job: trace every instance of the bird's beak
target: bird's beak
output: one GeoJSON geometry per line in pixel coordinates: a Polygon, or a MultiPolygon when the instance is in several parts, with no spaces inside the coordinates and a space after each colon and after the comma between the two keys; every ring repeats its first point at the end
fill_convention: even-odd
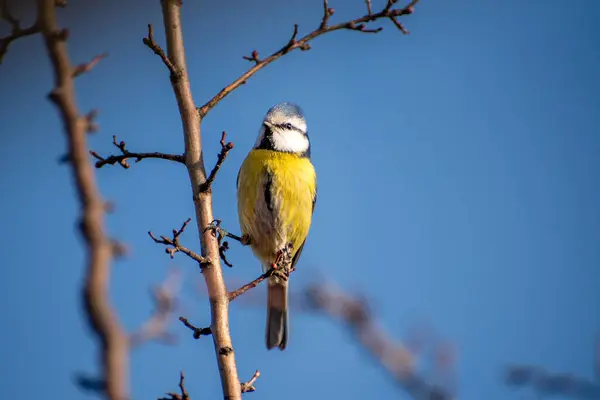
{"type": "Polygon", "coordinates": [[[273,126],[273,124],[268,121],[264,120],[266,121],[263,121],[263,123],[267,128],[271,129],[273,126]]]}

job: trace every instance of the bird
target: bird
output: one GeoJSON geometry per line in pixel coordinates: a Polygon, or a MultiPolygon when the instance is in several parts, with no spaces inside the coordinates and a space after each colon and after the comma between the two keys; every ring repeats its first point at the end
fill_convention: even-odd
{"type": "Polygon", "coordinates": [[[317,198],[317,182],[316,171],[311,161],[311,147],[304,113],[298,105],[288,102],[281,102],[271,107],[267,112],[261,124],[255,144],[242,163],[238,173],[237,186],[238,215],[242,236],[262,265],[263,273],[278,267],[278,263],[284,258],[288,256],[287,271],[276,270],[267,280],[267,301],[266,346],[269,351],[276,347],[283,351],[287,346],[289,331],[288,302],[289,273],[294,270],[302,252],[311,226],[313,214],[317,198]]]}

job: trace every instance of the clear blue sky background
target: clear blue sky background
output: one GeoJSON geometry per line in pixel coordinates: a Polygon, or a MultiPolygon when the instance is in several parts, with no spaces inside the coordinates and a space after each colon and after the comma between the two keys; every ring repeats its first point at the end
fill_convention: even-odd
{"type": "MultiPolygon", "coordinates": [[[[600,192],[600,37],[597,26],[600,4],[597,0],[523,2],[515,0],[423,1],[405,23],[412,35],[402,36],[389,22],[378,36],[339,31],[316,40],[310,52],[294,52],[268,67],[214,109],[203,123],[206,163],[214,164],[220,132],[225,129],[236,144],[215,185],[215,211],[230,230],[238,230],[234,179],[268,108],[283,99],[299,103],[306,111],[320,191],[311,234],[292,283],[297,289],[320,276],[370,296],[386,331],[401,339],[417,321],[426,318],[442,337],[457,345],[460,398],[504,400],[522,396],[503,385],[502,368],[509,363],[530,363],[592,379],[593,345],[599,330],[600,192]]],[[[0,391],[5,398],[82,398],[71,379],[78,372],[94,373],[94,346],[80,312],[79,291],[83,270],[81,242],[74,227],[77,208],[68,168],[56,163],[66,147],[56,111],[44,97],[51,87],[51,71],[40,37],[15,42],[0,69],[0,162],[2,263],[0,301],[2,312],[0,391]]],[[[69,46],[73,61],[82,62],[105,50],[111,53],[93,72],[76,80],[81,111],[98,108],[101,131],[90,138],[91,147],[102,154],[113,153],[112,134],[127,142],[131,150],[181,153],[183,146],[179,118],[165,66],[141,43],[148,23],[155,23],[157,40],[164,44],[159,3],[73,2],[60,18],[72,31],[69,46]]],[[[116,203],[116,212],[107,218],[111,235],[129,244],[132,256],[115,264],[111,296],[125,326],[134,330],[151,312],[148,288],[165,277],[169,267],[179,266],[185,273],[182,313],[201,325],[210,321],[205,297],[198,294],[199,272],[184,256],[171,261],[146,235],[148,229],[165,234],[194,213],[184,167],[149,159],[126,170],[111,166],[96,172],[104,197],[116,203]]],[[[343,328],[319,316],[294,311],[289,350],[269,353],[264,348],[264,310],[261,286],[257,291],[260,307],[248,300],[231,306],[231,327],[241,377],[248,378],[260,368],[259,392],[246,396],[255,399],[353,398],[406,398],[357,346],[343,328]]],[[[219,6],[187,0],[183,23],[193,94],[200,105],[250,66],[241,57],[256,48],[264,56],[287,41],[295,22],[305,34],[320,22],[321,1],[235,1],[219,6]]],[[[133,398],[150,399],[176,387],[179,370],[185,370],[193,399],[221,398],[211,339],[193,341],[182,325],[172,325],[180,340],[177,346],[150,344],[132,355],[133,398]]],[[[249,250],[235,247],[229,255],[237,266],[224,272],[232,286],[254,278],[261,269],[249,250]]],[[[363,1],[332,1],[335,22],[364,13],[363,1]]],[[[182,241],[197,249],[197,232],[189,231],[182,241]]]]}

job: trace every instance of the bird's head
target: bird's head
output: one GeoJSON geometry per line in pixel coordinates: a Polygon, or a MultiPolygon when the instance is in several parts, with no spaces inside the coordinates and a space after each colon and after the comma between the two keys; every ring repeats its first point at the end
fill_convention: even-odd
{"type": "Polygon", "coordinates": [[[255,146],[256,149],[267,149],[277,151],[292,153],[304,156],[310,156],[310,143],[308,135],[306,122],[302,111],[299,106],[292,103],[282,102],[270,108],[267,113],[261,126],[255,146]]]}

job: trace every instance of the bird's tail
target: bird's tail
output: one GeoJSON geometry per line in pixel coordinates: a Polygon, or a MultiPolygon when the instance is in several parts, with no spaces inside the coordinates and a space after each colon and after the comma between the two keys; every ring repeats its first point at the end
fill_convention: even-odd
{"type": "Polygon", "coordinates": [[[280,280],[275,281],[270,279],[268,283],[267,325],[266,328],[266,345],[269,350],[275,347],[279,347],[280,351],[286,348],[288,337],[288,282],[280,280]]]}

